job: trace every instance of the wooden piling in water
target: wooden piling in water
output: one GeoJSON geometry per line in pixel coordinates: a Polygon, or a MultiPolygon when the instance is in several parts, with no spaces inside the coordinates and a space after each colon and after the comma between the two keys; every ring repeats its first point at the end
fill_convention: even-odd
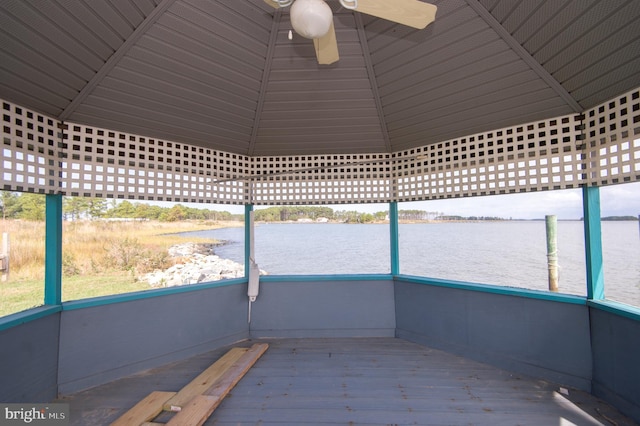
{"type": "Polygon", "coordinates": [[[549,290],[554,292],[558,292],[558,267],[557,244],[557,217],[554,215],[545,215],[547,251],[548,268],[549,290]]]}

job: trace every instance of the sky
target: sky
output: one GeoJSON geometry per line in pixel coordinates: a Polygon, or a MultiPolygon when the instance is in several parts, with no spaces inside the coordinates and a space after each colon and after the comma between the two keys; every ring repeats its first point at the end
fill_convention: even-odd
{"type": "MultiPolygon", "coordinates": [[[[543,219],[547,215],[556,215],[559,220],[578,220],[583,217],[582,206],[582,193],[581,189],[545,191],[531,193],[523,193],[493,196],[488,196],[400,203],[399,210],[420,210],[443,213],[447,215],[498,217],[506,219],[543,219]]],[[[640,216],[640,182],[600,187],[601,216],[640,216]]],[[[375,204],[349,204],[327,205],[335,211],[344,210],[349,211],[353,210],[372,213],[388,210],[388,204],[383,203],[375,204]]],[[[208,205],[213,210],[228,211],[235,214],[244,212],[244,206],[220,205],[208,205]]],[[[206,208],[203,204],[187,204],[189,207],[206,208]]],[[[255,209],[266,208],[269,206],[255,206],[255,209]]]]}

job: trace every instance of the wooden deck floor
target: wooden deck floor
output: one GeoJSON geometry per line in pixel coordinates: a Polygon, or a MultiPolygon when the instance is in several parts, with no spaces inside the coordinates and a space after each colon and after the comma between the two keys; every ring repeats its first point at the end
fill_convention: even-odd
{"type": "MultiPolygon", "coordinates": [[[[631,421],[603,402],[583,392],[568,389],[568,396],[558,385],[512,373],[403,340],[391,338],[332,338],[328,339],[280,339],[266,340],[270,347],[204,425],[270,424],[274,425],[331,424],[354,425],[599,425],[635,425],[631,421]]],[[[62,398],[61,402],[70,402],[72,425],[107,425],[152,391],[177,391],[228,350],[224,348],[62,398]]],[[[246,341],[233,346],[249,347],[254,341],[246,341]]]]}

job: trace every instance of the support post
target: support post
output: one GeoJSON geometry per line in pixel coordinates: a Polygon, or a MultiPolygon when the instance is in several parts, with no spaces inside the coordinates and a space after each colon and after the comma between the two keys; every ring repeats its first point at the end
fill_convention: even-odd
{"type": "Polygon", "coordinates": [[[251,214],[253,210],[253,204],[246,204],[244,214],[244,225],[245,229],[244,246],[245,251],[244,266],[244,277],[248,279],[251,264],[250,259],[252,254],[251,251],[251,246],[250,242],[252,237],[252,231],[251,214]]]}
{"type": "Polygon", "coordinates": [[[557,240],[557,217],[554,215],[545,215],[546,231],[547,256],[548,270],[548,281],[549,290],[553,292],[558,292],[558,263],[557,240]]]}
{"type": "Polygon", "coordinates": [[[63,199],[62,195],[56,194],[46,194],[46,201],[45,250],[45,286],[44,303],[47,305],[60,305],[62,298],[62,213],[63,199]]]}
{"type": "Polygon", "coordinates": [[[390,238],[390,251],[391,273],[393,275],[397,275],[400,273],[399,244],[399,235],[398,212],[398,206],[396,201],[389,203],[390,238]]]}
{"type": "Polygon", "coordinates": [[[601,232],[600,205],[600,196],[598,187],[590,187],[586,186],[582,188],[584,221],[585,246],[586,260],[587,296],[590,300],[600,300],[604,299],[604,281],[603,262],[601,232]]]}

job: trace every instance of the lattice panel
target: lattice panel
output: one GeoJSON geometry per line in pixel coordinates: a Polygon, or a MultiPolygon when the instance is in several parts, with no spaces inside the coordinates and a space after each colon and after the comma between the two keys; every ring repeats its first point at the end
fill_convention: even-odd
{"type": "Polygon", "coordinates": [[[587,184],[601,186],[618,183],[640,181],[640,90],[634,90],[590,110],[585,113],[585,153],[588,167],[587,184]]]}
{"type": "Polygon", "coordinates": [[[249,202],[246,182],[235,180],[238,176],[246,175],[249,170],[249,157],[184,144],[73,124],[68,124],[65,130],[62,190],[65,195],[184,202],[243,204],[249,202]]]}
{"type": "Polygon", "coordinates": [[[640,91],[636,89],[579,115],[571,115],[487,132],[395,153],[355,154],[277,157],[250,157],[179,143],[74,124],[60,125],[57,120],[3,101],[3,144],[1,170],[5,190],[97,197],[147,200],[233,204],[327,204],[408,201],[572,188],[587,184],[599,186],[640,180],[640,91]]]}
{"type": "Polygon", "coordinates": [[[392,200],[392,169],[390,165],[391,154],[363,154],[359,155],[329,155],[282,157],[254,157],[252,167],[253,204],[305,204],[315,203],[326,204],[387,202],[392,200]]]}
{"type": "Polygon", "coordinates": [[[0,172],[2,176],[2,190],[42,193],[55,193],[58,188],[58,147],[60,139],[58,135],[57,121],[22,107],[2,101],[2,119],[2,161],[0,165],[0,172]]]}
{"type": "Polygon", "coordinates": [[[584,176],[584,156],[580,149],[582,136],[581,116],[566,116],[468,136],[398,153],[395,166],[397,181],[397,201],[410,201],[430,199],[499,194],[555,189],[572,188],[582,183],[584,176]]]}

